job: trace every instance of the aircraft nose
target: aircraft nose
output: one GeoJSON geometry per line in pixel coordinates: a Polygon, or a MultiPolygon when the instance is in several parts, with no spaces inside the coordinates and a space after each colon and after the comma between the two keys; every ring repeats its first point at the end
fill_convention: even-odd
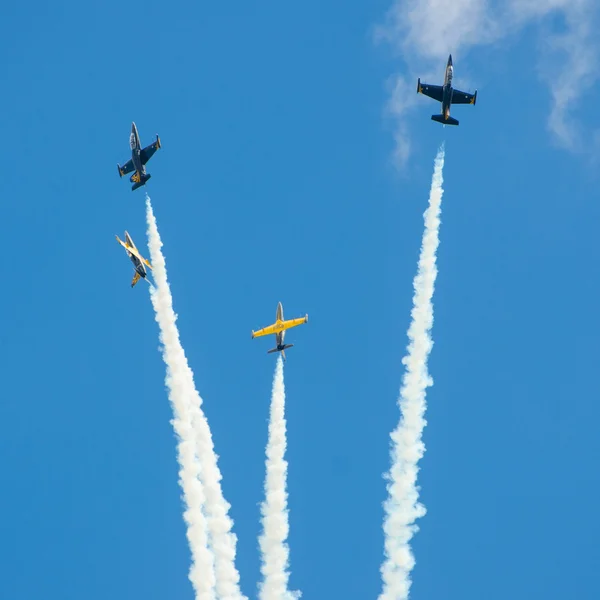
{"type": "Polygon", "coordinates": [[[453,62],[452,64],[452,56],[451,54],[449,55],[448,64],[450,66],[452,66],[453,62]]]}

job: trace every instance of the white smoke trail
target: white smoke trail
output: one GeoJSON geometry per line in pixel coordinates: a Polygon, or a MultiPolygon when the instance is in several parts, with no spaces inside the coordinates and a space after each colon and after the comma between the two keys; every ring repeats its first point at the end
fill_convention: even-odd
{"type": "Polygon", "coordinates": [[[286,446],[285,395],[283,371],[283,362],[280,355],[277,362],[273,381],[268,440],[266,455],[265,500],[261,505],[263,532],[259,540],[262,556],[261,570],[263,577],[259,592],[259,600],[293,600],[301,597],[301,592],[289,592],[288,587],[289,546],[285,543],[289,532],[286,483],[287,477],[287,462],[284,458],[286,446]]]}
{"type": "Polygon", "coordinates": [[[149,245],[156,286],[150,286],[150,294],[160,331],[163,359],[167,367],[166,383],[174,413],[173,426],[178,438],[179,483],[183,490],[185,506],[184,519],[187,525],[187,536],[192,556],[192,564],[189,575],[196,594],[196,600],[215,600],[215,580],[214,557],[208,546],[208,527],[203,511],[205,503],[205,494],[200,480],[201,474],[201,467],[197,456],[195,434],[192,423],[191,398],[194,393],[194,385],[184,352],[180,342],[170,289],[167,279],[165,261],[161,251],[161,242],[149,198],[147,197],[147,216],[149,245]]]}
{"type": "Polygon", "coordinates": [[[235,566],[236,549],[237,537],[231,531],[233,524],[232,520],[228,515],[230,505],[224,498],[220,484],[222,476],[217,464],[218,458],[215,452],[210,429],[206,417],[201,409],[202,399],[196,390],[194,392],[192,418],[196,441],[196,446],[201,465],[201,476],[206,496],[206,512],[210,534],[209,541],[215,557],[216,583],[217,596],[221,600],[246,600],[239,588],[239,574],[235,566]]]}
{"type": "Polygon", "coordinates": [[[381,568],[383,588],[378,600],[404,600],[408,598],[411,584],[410,573],[416,563],[409,544],[418,527],[414,522],[426,513],[425,507],[418,501],[419,489],[416,484],[419,461],[426,449],[422,441],[422,433],[426,422],[424,418],[426,407],[426,388],[434,384],[427,371],[427,359],[432,347],[432,341],[429,334],[433,323],[433,312],[432,299],[437,272],[436,253],[439,243],[440,214],[443,189],[444,146],[442,144],[436,156],[428,206],[424,216],[425,225],[417,274],[414,280],[412,320],[408,333],[409,341],[408,354],[402,361],[406,368],[399,400],[402,415],[398,427],[392,432],[391,469],[387,476],[389,483],[387,487],[389,496],[384,505],[385,559],[381,568]]]}
{"type": "MultiPolygon", "coordinates": [[[[244,598],[239,587],[239,575],[235,566],[236,545],[237,539],[231,530],[233,524],[228,514],[230,506],[224,499],[221,488],[221,474],[217,464],[218,457],[215,453],[209,426],[201,407],[202,399],[195,387],[193,373],[187,362],[175,323],[176,317],[172,307],[172,300],[166,276],[165,260],[161,250],[162,245],[149,197],[146,197],[149,246],[155,281],[158,289],[166,290],[168,297],[168,311],[165,324],[173,328],[173,342],[176,346],[177,366],[180,380],[185,390],[185,396],[190,414],[196,453],[200,463],[199,474],[205,496],[204,510],[209,532],[209,544],[214,554],[215,581],[217,597],[222,600],[240,600],[244,598]]],[[[161,316],[155,306],[158,321],[161,316]]]]}

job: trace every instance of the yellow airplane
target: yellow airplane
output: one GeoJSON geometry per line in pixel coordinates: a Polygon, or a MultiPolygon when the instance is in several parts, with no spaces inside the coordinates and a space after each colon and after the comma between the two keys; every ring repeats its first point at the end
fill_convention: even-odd
{"type": "Polygon", "coordinates": [[[124,247],[135,268],[135,274],[131,283],[131,287],[134,287],[141,277],[147,280],[146,277],[147,273],[145,265],[152,269],[151,265],[146,259],[142,257],[128,233],[126,230],[125,233],[126,240],[124,243],[117,235],[116,237],[117,241],[124,247]]]}
{"type": "Polygon", "coordinates": [[[283,315],[283,309],[282,304],[280,301],[277,306],[276,317],[276,321],[274,324],[257,331],[252,331],[252,339],[266,335],[275,334],[276,338],[276,347],[268,351],[267,353],[281,352],[285,361],[285,349],[292,347],[294,344],[284,344],[285,331],[288,329],[302,324],[308,322],[308,315],[302,318],[293,319],[285,321],[283,315]]]}

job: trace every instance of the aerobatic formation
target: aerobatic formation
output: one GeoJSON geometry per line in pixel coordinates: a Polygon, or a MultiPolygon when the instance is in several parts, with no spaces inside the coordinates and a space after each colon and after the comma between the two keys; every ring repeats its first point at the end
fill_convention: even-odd
{"type": "MultiPolygon", "coordinates": [[[[431,115],[431,119],[444,125],[459,125],[459,121],[450,116],[450,108],[452,104],[468,104],[475,105],[477,100],[477,90],[472,94],[453,88],[452,83],[454,71],[451,53],[446,65],[443,85],[435,85],[423,83],[419,77],[417,84],[417,92],[427,96],[441,103],[441,113],[431,115]]],[[[117,164],[120,177],[134,171],[130,178],[132,192],[145,185],[152,176],[146,170],[146,165],[157,150],[161,148],[160,138],[157,134],[154,142],[143,148],[136,124],[132,122],[130,137],[131,158],[122,166],[117,164]]],[[[280,301],[277,308],[275,323],[258,331],[252,331],[252,338],[272,334],[276,335],[276,347],[266,353],[281,352],[285,361],[285,349],[290,348],[294,344],[284,344],[285,330],[307,322],[308,316],[301,318],[284,321],[282,305],[280,301]]],[[[147,272],[144,265],[152,268],[149,262],[141,256],[127,232],[125,232],[126,242],[122,242],[117,235],[117,240],[123,245],[135,268],[135,274],[131,286],[135,286],[140,277],[146,279],[147,272]]]]}
{"type": "MultiPolygon", "coordinates": [[[[166,382],[175,417],[173,423],[178,439],[178,460],[180,467],[180,482],[186,507],[185,518],[192,561],[189,577],[196,592],[196,600],[212,600],[219,598],[246,600],[239,589],[239,574],[235,566],[236,537],[231,530],[233,523],[228,514],[229,505],[224,498],[220,484],[221,477],[208,423],[202,409],[202,400],[196,389],[177,331],[161,242],[149,197],[146,196],[150,259],[155,267],[140,253],[129,233],[125,230],[125,241],[116,236],[131,261],[134,271],[131,288],[141,279],[148,281],[163,346],[163,358],[167,366],[166,382]],[[154,284],[149,281],[147,268],[153,270],[154,284]]],[[[407,355],[403,360],[406,370],[398,402],[402,416],[391,436],[391,467],[388,476],[388,498],[384,505],[384,560],[381,570],[383,588],[378,600],[407,600],[411,584],[410,574],[415,563],[409,541],[418,529],[414,521],[426,513],[418,499],[417,464],[425,449],[422,439],[426,406],[425,391],[432,382],[427,371],[427,359],[431,346],[430,331],[433,320],[432,296],[437,272],[436,253],[438,247],[444,159],[443,143],[436,159],[417,274],[414,281],[413,318],[408,334],[410,341],[407,355]]],[[[291,600],[299,597],[299,593],[288,590],[288,532],[286,438],[283,363],[286,359],[285,351],[295,345],[284,341],[287,330],[308,322],[308,316],[285,320],[282,302],[277,303],[275,323],[251,332],[251,339],[274,334],[276,347],[266,350],[268,354],[279,353],[274,376],[266,459],[265,501],[262,505],[263,531],[260,540],[264,581],[259,587],[259,600],[291,600]]],[[[472,94],[453,88],[453,64],[451,54],[447,61],[443,85],[430,85],[417,80],[417,91],[441,103],[441,113],[430,116],[432,120],[445,125],[458,125],[459,121],[450,115],[451,104],[476,104],[477,90],[472,94]]],[[[143,149],[136,125],[132,122],[130,136],[131,158],[122,166],[118,165],[119,177],[131,173],[132,192],[145,185],[152,176],[146,170],[146,164],[161,146],[160,137],[143,149]]]]}
{"type": "MultiPolygon", "coordinates": [[[[144,186],[151,177],[145,166],[157,150],[161,148],[160,138],[156,134],[156,140],[145,148],[141,148],[141,143],[136,123],[132,122],[130,137],[130,145],[132,157],[122,166],[117,164],[120,177],[133,171],[129,181],[133,183],[132,191],[144,186]]],[[[281,352],[285,361],[285,349],[290,348],[294,344],[284,344],[285,330],[307,322],[308,315],[302,318],[283,321],[283,307],[279,301],[276,314],[276,322],[272,325],[262,329],[256,332],[252,331],[252,338],[272,334],[276,335],[276,347],[267,353],[281,352]]],[[[127,231],[125,231],[125,243],[116,235],[117,240],[125,249],[134,267],[135,273],[130,287],[134,287],[141,277],[147,281],[147,273],[145,265],[152,269],[151,264],[141,255],[127,231]]]]}

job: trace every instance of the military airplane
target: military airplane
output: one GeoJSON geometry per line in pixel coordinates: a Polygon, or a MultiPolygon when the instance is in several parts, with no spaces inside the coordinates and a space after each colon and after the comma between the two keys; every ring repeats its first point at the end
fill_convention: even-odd
{"type": "Polygon", "coordinates": [[[133,121],[130,136],[130,143],[132,158],[121,167],[118,163],[118,169],[120,177],[132,171],[135,171],[130,178],[130,182],[134,183],[131,189],[133,191],[144,185],[152,176],[146,172],[145,165],[161,145],[160,139],[157,134],[156,141],[142,149],[137,127],[133,121]]]}
{"type": "Polygon", "coordinates": [[[442,103],[441,114],[437,115],[432,115],[431,119],[445,125],[459,125],[459,121],[450,116],[450,108],[451,104],[470,104],[475,105],[477,98],[477,89],[473,95],[452,87],[453,69],[452,57],[450,53],[447,63],[444,82],[443,86],[424,84],[418,78],[417,92],[421,93],[442,103]]]}
{"type": "Polygon", "coordinates": [[[272,334],[275,334],[276,338],[276,347],[266,352],[268,353],[281,352],[284,360],[285,360],[285,349],[292,347],[294,344],[284,344],[285,330],[302,324],[308,322],[308,314],[305,317],[284,321],[282,302],[279,301],[276,312],[276,321],[274,324],[259,330],[260,331],[252,331],[252,340],[256,337],[272,334]]]}
{"type": "Polygon", "coordinates": [[[141,277],[146,279],[147,273],[145,265],[152,269],[152,267],[148,260],[142,257],[128,233],[126,230],[125,235],[126,240],[124,243],[117,235],[116,237],[117,241],[124,247],[135,268],[135,273],[131,285],[132,289],[134,287],[141,277]]]}

